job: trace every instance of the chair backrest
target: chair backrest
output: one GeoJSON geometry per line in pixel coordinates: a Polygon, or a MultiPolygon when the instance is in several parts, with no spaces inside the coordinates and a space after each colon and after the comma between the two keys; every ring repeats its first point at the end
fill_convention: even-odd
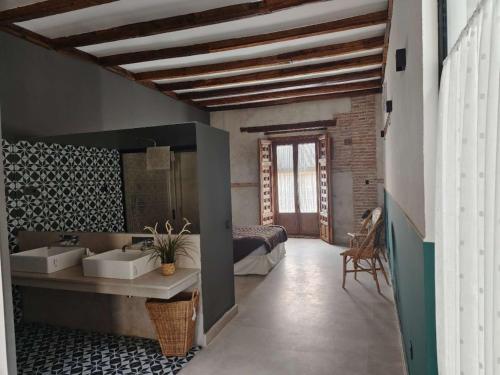
{"type": "Polygon", "coordinates": [[[377,243],[380,239],[381,232],[383,228],[383,217],[381,208],[377,207],[377,208],[373,210],[371,217],[372,224],[369,229],[367,235],[362,242],[359,247],[360,251],[364,251],[371,248],[375,250],[377,243]]]}
{"type": "Polygon", "coordinates": [[[376,207],[372,212],[371,217],[372,225],[373,225],[378,221],[382,214],[382,208],[380,207],[376,207]]]}
{"type": "Polygon", "coordinates": [[[361,227],[359,231],[359,233],[364,234],[368,232],[372,224],[371,213],[364,219],[363,219],[361,227]]]}

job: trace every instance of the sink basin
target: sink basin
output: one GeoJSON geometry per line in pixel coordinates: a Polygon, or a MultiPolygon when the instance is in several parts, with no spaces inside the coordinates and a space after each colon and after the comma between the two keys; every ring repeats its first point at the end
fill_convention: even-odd
{"type": "Polygon", "coordinates": [[[127,250],[124,252],[120,249],[115,249],[83,259],[83,270],[84,276],[123,279],[133,279],[152,271],[160,266],[159,260],[150,260],[151,251],[131,250],[127,250]]]}
{"type": "Polygon", "coordinates": [[[43,247],[12,254],[10,255],[12,271],[43,273],[51,273],[71,267],[80,264],[86,249],[82,247],[70,247],[53,246],[49,247],[43,247]]]}

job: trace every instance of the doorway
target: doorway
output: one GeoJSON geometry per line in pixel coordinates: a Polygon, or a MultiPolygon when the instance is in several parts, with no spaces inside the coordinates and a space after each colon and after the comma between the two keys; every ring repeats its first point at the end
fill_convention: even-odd
{"type": "Polygon", "coordinates": [[[283,225],[290,236],[317,237],[331,244],[333,240],[332,214],[330,202],[331,170],[331,142],[328,133],[318,135],[267,139],[259,139],[260,211],[260,225],[283,225]]]}
{"type": "Polygon", "coordinates": [[[276,188],[275,192],[276,212],[276,224],[284,226],[290,235],[314,237],[319,237],[318,192],[318,144],[317,139],[298,138],[294,139],[281,140],[273,142],[274,152],[274,164],[276,188]]]}

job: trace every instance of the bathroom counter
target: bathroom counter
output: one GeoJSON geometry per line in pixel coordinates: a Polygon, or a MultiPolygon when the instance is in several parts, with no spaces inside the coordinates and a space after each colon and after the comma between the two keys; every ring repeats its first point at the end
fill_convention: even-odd
{"type": "Polygon", "coordinates": [[[196,269],[180,268],[171,276],[163,276],[158,269],[131,280],[91,277],[87,277],[83,276],[82,266],[80,265],[49,274],[34,273],[26,272],[12,272],[12,281],[13,285],[41,288],[118,295],[140,297],[168,299],[199,282],[198,281],[200,270],[196,269]]]}

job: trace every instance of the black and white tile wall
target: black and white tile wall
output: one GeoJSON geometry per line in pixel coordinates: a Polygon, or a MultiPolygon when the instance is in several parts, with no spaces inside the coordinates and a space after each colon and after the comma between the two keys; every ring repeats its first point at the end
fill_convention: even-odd
{"type": "MultiPolygon", "coordinates": [[[[109,232],[124,231],[124,220],[120,156],[118,151],[53,144],[21,142],[13,143],[3,141],[7,210],[10,252],[15,252],[19,250],[15,235],[21,230],[38,231],[86,231],[109,232]]],[[[18,289],[14,287],[14,298],[16,322],[16,346],[19,374],[59,374],[63,375],[84,374],[118,375],[133,374],[170,375],[177,374],[194,356],[200,348],[194,348],[184,357],[164,357],[157,342],[152,340],[76,330],[31,323],[22,323],[21,295],[18,289]]]]}
{"type": "MultiPolygon", "coordinates": [[[[124,230],[124,220],[120,156],[118,150],[78,147],[70,145],[48,144],[40,142],[32,143],[25,141],[10,143],[4,140],[2,145],[3,149],[5,176],[7,213],[10,252],[19,251],[15,235],[21,230],[36,231],[76,231],[115,232],[124,230]]],[[[14,291],[17,322],[21,317],[19,293],[14,291]]]]}

